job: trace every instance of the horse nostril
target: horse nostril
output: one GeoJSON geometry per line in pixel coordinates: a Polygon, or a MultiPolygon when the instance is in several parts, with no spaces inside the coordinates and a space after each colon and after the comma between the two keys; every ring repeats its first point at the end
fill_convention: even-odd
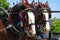
{"type": "Polygon", "coordinates": [[[29,33],[33,33],[33,30],[29,30],[29,33]]]}
{"type": "Polygon", "coordinates": [[[33,30],[29,30],[29,33],[34,34],[36,34],[33,30]]]}

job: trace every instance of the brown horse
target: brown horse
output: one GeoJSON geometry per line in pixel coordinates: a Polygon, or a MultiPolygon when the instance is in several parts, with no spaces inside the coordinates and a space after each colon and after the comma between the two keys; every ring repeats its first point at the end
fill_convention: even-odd
{"type": "Polygon", "coordinates": [[[7,29],[7,25],[6,21],[7,23],[6,17],[7,19],[7,13],[5,9],[1,7],[0,8],[0,13],[2,10],[3,15],[0,14],[0,40],[19,40],[19,38],[11,32],[8,30],[7,29]]]}
{"type": "Polygon", "coordinates": [[[2,19],[0,19],[0,40],[17,40],[16,37],[17,39],[16,35],[13,34],[9,31],[3,30],[1,30],[5,28],[5,27],[2,22],[2,19]]]}
{"type": "MultiPolygon", "coordinates": [[[[49,34],[50,29],[49,20],[51,17],[51,13],[49,9],[50,8],[48,8],[44,6],[42,8],[38,8],[38,14],[41,14],[37,16],[39,16],[38,20],[38,24],[41,25],[41,23],[44,29],[42,30],[44,30],[43,33],[45,34],[49,34]]],[[[40,25],[40,27],[41,27],[41,26],[40,25]]]]}
{"type": "MultiPolygon", "coordinates": [[[[0,40],[24,40],[27,38],[23,39],[25,38],[21,39],[23,38],[21,37],[23,34],[18,36],[18,35],[13,33],[13,32],[8,29],[7,30],[7,25],[4,25],[8,23],[5,22],[8,21],[3,18],[1,18],[0,21],[0,40]]],[[[34,40],[34,38],[28,37],[28,40],[34,40]]],[[[8,25],[9,25],[10,24],[8,24],[8,25]]]]}
{"type": "MultiPolygon", "coordinates": [[[[14,35],[11,31],[7,30],[3,30],[3,31],[1,30],[5,28],[5,26],[3,24],[1,18],[0,21],[0,40],[22,40],[21,37],[21,36],[14,35]]],[[[32,38],[28,38],[28,40],[35,40],[32,38]]]]}

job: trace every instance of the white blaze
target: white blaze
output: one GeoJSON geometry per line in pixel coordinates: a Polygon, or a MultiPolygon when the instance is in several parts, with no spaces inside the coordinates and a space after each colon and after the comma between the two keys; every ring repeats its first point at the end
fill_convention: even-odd
{"type": "MultiPolygon", "coordinates": [[[[35,17],[33,13],[34,12],[28,12],[28,16],[29,24],[34,23],[35,23],[35,17]]],[[[36,34],[35,27],[35,25],[31,25],[32,31],[33,29],[33,34],[36,34]]]]}
{"type": "MultiPolygon", "coordinates": [[[[45,26],[46,30],[50,30],[50,27],[49,22],[46,22],[46,28],[45,26]]],[[[49,17],[47,12],[42,13],[46,15],[45,16],[46,20],[49,20],[49,17]]],[[[43,10],[46,11],[48,10],[43,10]]]]}

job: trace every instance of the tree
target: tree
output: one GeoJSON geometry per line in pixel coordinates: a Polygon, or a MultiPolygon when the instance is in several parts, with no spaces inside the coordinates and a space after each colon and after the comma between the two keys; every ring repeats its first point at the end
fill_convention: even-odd
{"type": "Polygon", "coordinates": [[[0,0],[0,6],[6,9],[10,8],[9,7],[9,2],[8,4],[7,0],[0,0]]]}
{"type": "Polygon", "coordinates": [[[60,20],[57,20],[55,16],[54,18],[54,22],[52,26],[51,27],[52,31],[58,33],[60,33],[60,20]]]}

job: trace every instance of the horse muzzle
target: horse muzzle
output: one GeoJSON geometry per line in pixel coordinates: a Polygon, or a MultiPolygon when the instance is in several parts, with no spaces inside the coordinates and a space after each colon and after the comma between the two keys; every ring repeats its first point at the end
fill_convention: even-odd
{"type": "Polygon", "coordinates": [[[31,37],[35,37],[36,34],[37,33],[33,32],[33,30],[29,30],[28,36],[31,37]]]}

